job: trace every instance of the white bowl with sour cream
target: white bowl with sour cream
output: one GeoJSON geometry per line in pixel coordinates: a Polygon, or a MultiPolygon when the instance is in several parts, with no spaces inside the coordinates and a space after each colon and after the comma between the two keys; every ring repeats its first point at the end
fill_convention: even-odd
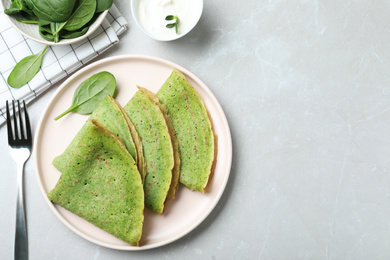
{"type": "Polygon", "coordinates": [[[134,20],[139,28],[147,35],[155,40],[164,41],[171,41],[182,37],[192,30],[198,22],[203,12],[203,0],[131,0],[131,9],[134,20]],[[178,17],[179,21],[177,24],[177,34],[175,27],[171,28],[166,27],[167,24],[175,23],[176,19],[168,21],[164,18],[168,16],[173,16],[178,17]]]}

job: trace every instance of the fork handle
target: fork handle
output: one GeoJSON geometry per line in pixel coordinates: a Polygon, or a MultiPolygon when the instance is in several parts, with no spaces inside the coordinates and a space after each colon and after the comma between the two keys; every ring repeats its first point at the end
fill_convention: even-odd
{"type": "Polygon", "coordinates": [[[16,222],[15,239],[15,243],[14,260],[24,260],[28,259],[28,246],[27,233],[26,218],[24,205],[23,186],[23,174],[24,163],[17,164],[17,191],[16,222]]]}

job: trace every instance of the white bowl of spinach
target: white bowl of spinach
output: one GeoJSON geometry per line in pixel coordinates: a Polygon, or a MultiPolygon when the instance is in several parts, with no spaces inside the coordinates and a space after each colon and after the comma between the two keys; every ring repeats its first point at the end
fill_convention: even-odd
{"type": "Polygon", "coordinates": [[[26,37],[37,42],[48,45],[60,45],[71,44],[85,38],[95,31],[100,25],[106,16],[114,0],[2,0],[1,3],[7,18],[14,28],[26,37]]]}

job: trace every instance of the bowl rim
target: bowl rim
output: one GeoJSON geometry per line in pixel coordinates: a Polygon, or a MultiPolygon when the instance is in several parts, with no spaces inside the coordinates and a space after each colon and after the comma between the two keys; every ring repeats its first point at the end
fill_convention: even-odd
{"type": "MultiPolygon", "coordinates": [[[[94,23],[90,26],[87,32],[83,35],[76,38],[69,39],[65,39],[61,40],[57,43],[45,40],[43,37],[39,38],[39,39],[27,33],[23,30],[17,26],[15,24],[15,20],[10,16],[4,13],[4,15],[11,26],[25,37],[31,40],[42,44],[54,46],[65,45],[73,44],[82,40],[86,38],[92,34],[102,23],[103,21],[106,17],[108,13],[109,9],[101,13],[94,23]]],[[[4,0],[1,0],[0,2],[3,12],[6,8],[4,4],[4,0]]],[[[37,28],[38,30],[38,25],[37,28]]]]}
{"type": "MultiPolygon", "coordinates": [[[[133,19],[135,22],[137,26],[143,33],[147,35],[151,38],[158,41],[166,41],[164,42],[176,40],[186,35],[195,28],[199,21],[203,13],[204,4],[204,0],[195,0],[200,2],[200,7],[198,15],[194,21],[193,25],[186,31],[183,33],[179,34],[174,37],[170,38],[159,38],[145,30],[141,24],[140,24],[137,13],[134,7],[141,0],[130,0],[130,4],[131,12],[133,19]]],[[[193,1],[195,1],[194,0],[190,0],[193,1]]]]}

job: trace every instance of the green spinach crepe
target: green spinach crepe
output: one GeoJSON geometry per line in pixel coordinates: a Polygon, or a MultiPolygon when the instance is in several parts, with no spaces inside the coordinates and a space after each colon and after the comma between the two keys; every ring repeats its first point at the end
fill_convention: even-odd
{"type": "Polygon", "coordinates": [[[197,92],[190,84],[182,73],[174,69],[170,76],[156,94],[159,99],[161,104],[166,106],[168,113],[172,120],[173,126],[175,130],[179,147],[180,159],[180,182],[188,188],[192,190],[196,190],[204,193],[210,182],[215,167],[217,151],[217,136],[214,134],[212,122],[208,112],[201,98],[197,92]]]}
{"type": "Polygon", "coordinates": [[[178,172],[173,174],[173,170],[179,168],[175,166],[175,158],[171,135],[166,119],[155,94],[143,88],[139,87],[139,90],[124,107],[124,110],[128,115],[139,135],[141,139],[146,165],[146,176],[144,184],[145,202],[145,206],[158,213],[162,214],[164,210],[165,205],[169,198],[174,197],[178,184],[178,172]]]}
{"type": "Polygon", "coordinates": [[[139,172],[132,157],[128,152],[122,140],[108,130],[98,120],[89,120],[83,132],[79,137],[78,144],[74,145],[67,155],[67,166],[62,170],[62,174],[56,185],[48,194],[49,199],[107,232],[132,245],[138,246],[142,234],[144,202],[143,186],[139,172]]]}
{"type": "MultiPolygon", "coordinates": [[[[97,119],[110,131],[120,137],[123,141],[127,149],[135,161],[137,165],[143,181],[145,178],[145,164],[142,151],[142,145],[139,137],[132,123],[118,102],[109,95],[102,100],[89,118],[90,119],[97,119]]],[[[84,132],[86,128],[85,124],[70,144],[63,154],[57,157],[53,160],[53,164],[57,169],[61,171],[67,166],[67,162],[66,158],[71,151],[72,151],[79,141],[80,137],[84,132]]]]}

